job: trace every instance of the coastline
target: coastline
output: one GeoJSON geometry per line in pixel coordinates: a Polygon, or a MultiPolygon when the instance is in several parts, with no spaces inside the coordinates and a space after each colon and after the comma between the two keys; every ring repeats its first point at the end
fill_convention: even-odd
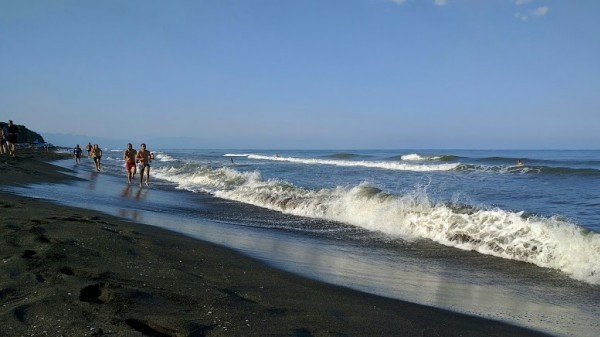
{"type": "MultiPolygon", "coordinates": [[[[278,270],[229,249],[150,226],[132,223],[98,212],[53,204],[43,201],[0,192],[0,249],[2,260],[0,279],[0,336],[48,335],[89,336],[113,335],[122,336],[448,336],[539,336],[543,334],[503,323],[364,293],[315,281],[278,270]]],[[[20,154],[16,160],[0,160],[0,185],[42,182],[57,182],[74,178],[60,172],[56,166],[40,161],[58,159],[51,153],[35,152],[20,154]]]]}

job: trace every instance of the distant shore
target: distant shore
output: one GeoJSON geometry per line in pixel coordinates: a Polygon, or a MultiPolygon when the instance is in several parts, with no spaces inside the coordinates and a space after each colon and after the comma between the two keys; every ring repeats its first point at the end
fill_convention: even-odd
{"type": "MultiPolygon", "coordinates": [[[[94,211],[57,205],[0,191],[0,249],[2,260],[0,271],[0,336],[312,336],[543,336],[540,333],[498,322],[377,296],[314,281],[268,267],[260,262],[223,247],[193,239],[155,227],[132,223],[94,211]]],[[[56,183],[73,178],[59,168],[43,161],[69,158],[69,154],[59,154],[40,149],[20,151],[16,159],[0,158],[0,186],[47,182],[56,183]]]]}

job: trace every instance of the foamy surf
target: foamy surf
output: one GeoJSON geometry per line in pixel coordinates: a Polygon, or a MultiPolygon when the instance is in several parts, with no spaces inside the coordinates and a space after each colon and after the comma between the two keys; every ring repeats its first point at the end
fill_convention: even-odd
{"type": "MultiPolygon", "coordinates": [[[[230,157],[234,156],[241,157],[246,157],[250,159],[287,162],[310,165],[331,165],[343,167],[359,167],[374,168],[390,170],[423,172],[434,171],[448,171],[456,169],[461,163],[428,164],[424,163],[419,164],[387,161],[342,160],[332,159],[308,158],[289,157],[279,156],[272,156],[256,154],[226,154],[225,156],[230,157]]],[[[405,161],[416,161],[416,159],[408,159],[405,161]]]]}
{"type": "Polygon", "coordinates": [[[500,209],[482,209],[461,207],[431,202],[425,190],[419,189],[404,195],[394,195],[383,191],[366,183],[351,187],[341,187],[312,190],[299,187],[285,181],[275,179],[265,180],[257,171],[244,173],[228,168],[211,168],[189,165],[182,167],[156,170],[156,177],[175,183],[180,188],[211,193],[219,197],[254,205],[288,214],[340,222],[383,233],[393,238],[401,238],[406,240],[429,239],[444,245],[508,259],[531,263],[541,267],[559,270],[575,279],[593,284],[600,284],[600,234],[590,232],[576,225],[555,217],[526,216],[521,212],[512,212],[500,209]]]}
{"type": "Polygon", "coordinates": [[[426,156],[414,153],[410,154],[400,156],[400,159],[406,161],[416,161],[435,160],[439,160],[442,158],[439,156],[426,156]]]}
{"type": "Polygon", "coordinates": [[[154,159],[163,162],[173,162],[178,160],[161,151],[154,153],[154,159]]]}

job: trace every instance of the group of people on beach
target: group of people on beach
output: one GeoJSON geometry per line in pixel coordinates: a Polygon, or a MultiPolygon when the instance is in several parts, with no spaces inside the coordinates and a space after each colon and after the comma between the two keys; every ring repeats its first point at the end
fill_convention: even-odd
{"type": "Polygon", "coordinates": [[[145,175],[145,183],[147,187],[149,184],[150,162],[152,161],[153,157],[152,153],[146,149],[146,144],[142,143],[139,150],[134,150],[132,144],[128,142],[127,148],[124,152],[125,167],[127,172],[128,184],[130,184],[132,179],[134,179],[136,172],[136,163],[140,164],[139,165],[140,173],[139,184],[141,188],[142,182],[145,175]]]}
{"type": "MultiPolygon", "coordinates": [[[[139,185],[141,188],[144,181],[144,175],[145,177],[145,185],[149,186],[150,163],[153,158],[153,154],[147,150],[145,143],[141,143],[139,151],[134,149],[131,143],[127,143],[127,148],[123,154],[123,158],[125,161],[125,167],[127,175],[128,185],[134,179],[137,172],[136,164],[138,164],[140,172],[139,185]]],[[[88,143],[85,148],[88,154],[88,158],[94,160],[95,166],[97,171],[101,171],[101,166],[102,150],[98,144],[94,144],[88,143]]],[[[80,163],[81,157],[83,151],[78,143],[73,150],[73,154],[76,162],[78,165],[80,163]]]]}
{"type": "Polygon", "coordinates": [[[16,156],[16,147],[18,139],[19,128],[14,124],[12,120],[9,120],[6,128],[0,128],[0,155],[8,154],[10,157],[15,158],[16,156]]]}
{"type": "MultiPolygon", "coordinates": [[[[88,143],[86,146],[87,153],[87,157],[94,160],[94,163],[97,171],[101,171],[101,165],[100,163],[102,155],[102,151],[98,144],[94,144],[88,143]]],[[[76,164],[80,164],[83,150],[81,148],[79,144],[78,144],[73,148],[72,152],[75,158],[76,164]]]]}

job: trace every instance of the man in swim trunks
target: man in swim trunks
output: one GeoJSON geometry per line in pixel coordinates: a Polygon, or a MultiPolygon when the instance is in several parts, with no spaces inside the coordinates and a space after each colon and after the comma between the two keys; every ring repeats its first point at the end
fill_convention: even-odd
{"type": "Polygon", "coordinates": [[[98,144],[94,144],[94,145],[91,151],[91,155],[94,161],[96,168],[97,172],[101,170],[101,166],[100,163],[102,155],[102,151],[98,144]]]}
{"type": "Polygon", "coordinates": [[[137,153],[136,158],[140,165],[139,169],[140,171],[140,175],[139,184],[141,188],[144,175],[144,171],[146,174],[146,181],[145,179],[146,186],[149,186],[149,182],[150,164],[152,157],[150,152],[146,148],[146,144],[142,143],[140,149],[137,153]]]}
{"type": "Polygon", "coordinates": [[[128,184],[131,184],[131,181],[134,177],[136,173],[136,159],[137,151],[132,148],[132,144],[128,142],[127,147],[127,148],[124,152],[124,153],[125,166],[127,173],[128,184]]]}

